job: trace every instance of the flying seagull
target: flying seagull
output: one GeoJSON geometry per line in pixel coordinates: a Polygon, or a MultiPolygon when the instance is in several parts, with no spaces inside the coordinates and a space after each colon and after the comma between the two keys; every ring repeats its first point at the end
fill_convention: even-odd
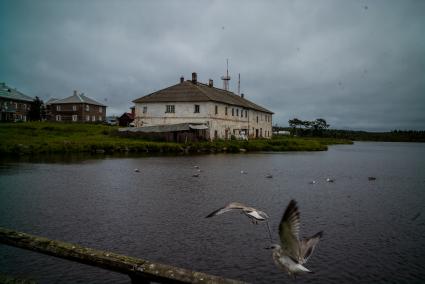
{"type": "Polygon", "coordinates": [[[257,224],[258,222],[262,222],[265,221],[266,223],[270,239],[272,242],[272,238],[270,228],[268,222],[269,216],[264,212],[255,208],[247,206],[241,203],[236,202],[232,202],[223,207],[216,210],[207,215],[206,218],[208,218],[219,215],[234,210],[239,210],[251,219],[252,223],[257,224]]]}
{"type": "Polygon", "coordinates": [[[297,205],[296,200],[291,200],[286,209],[279,226],[279,233],[281,245],[275,244],[270,247],[273,249],[273,258],[277,266],[283,268],[290,276],[303,273],[310,273],[312,272],[303,266],[312,254],[316,246],[323,234],[322,230],[309,238],[299,240],[299,236],[300,216],[297,205]]]}

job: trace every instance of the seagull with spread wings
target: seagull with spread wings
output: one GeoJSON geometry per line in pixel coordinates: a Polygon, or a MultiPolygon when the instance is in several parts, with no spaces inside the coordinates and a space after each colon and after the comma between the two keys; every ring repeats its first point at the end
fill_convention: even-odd
{"type": "Polygon", "coordinates": [[[310,273],[312,272],[303,266],[312,254],[316,246],[323,234],[322,230],[309,238],[299,240],[300,214],[295,200],[291,200],[286,209],[279,226],[279,233],[281,245],[274,244],[270,247],[273,249],[273,258],[277,266],[281,267],[291,275],[295,276],[297,274],[306,273],[310,273]]]}
{"type": "Polygon", "coordinates": [[[208,218],[219,215],[231,211],[236,211],[238,210],[245,214],[245,215],[251,219],[252,223],[257,224],[258,222],[262,222],[265,221],[266,223],[270,239],[272,242],[272,238],[270,228],[268,222],[269,216],[264,212],[255,208],[236,202],[232,202],[223,207],[216,210],[205,217],[208,218]]]}

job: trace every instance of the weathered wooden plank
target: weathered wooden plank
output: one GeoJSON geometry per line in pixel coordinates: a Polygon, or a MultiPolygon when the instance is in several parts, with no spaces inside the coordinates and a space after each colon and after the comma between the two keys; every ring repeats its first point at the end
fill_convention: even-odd
{"type": "Polygon", "coordinates": [[[244,283],[239,281],[216,276],[163,264],[157,263],[142,259],[89,248],[78,245],[55,240],[51,240],[46,238],[32,235],[0,227],[0,243],[17,247],[77,262],[129,275],[135,283],[138,279],[142,279],[162,283],[227,283],[231,284],[244,283]]]}

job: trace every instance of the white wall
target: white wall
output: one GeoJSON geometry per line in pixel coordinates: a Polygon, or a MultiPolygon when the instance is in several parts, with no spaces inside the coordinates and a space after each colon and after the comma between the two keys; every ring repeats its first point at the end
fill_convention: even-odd
{"type": "Polygon", "coordinates": [[[137,127],[165,124],[188,123],[188,122],[199,123],[204,123],[208,125],[210,133],[210,137],[214,139],[217,130],[217,138],[222,139],[226,139],[226,129],[228,139],[233,135],[239,136],[241,130],[248,130],[249,137],[254,138],[258,130],[258,135],[267,138],[271,138],[272,123],[270,114],[252,110],[245,109],[241,107],[229,105],[221,103],[209,102],[164,102],[162,103],[136,103],[135,108],[136,117],[135,122],[137,127]],[[166,113],[166,105],[175,105],[175,113],[166,113]],[[195,105],[200,105],[200,113],[194,113],[195,105]],[[146,113],[142,113],[145,106],[147,107],[146,113]],[[217,106],[218,114],[215,113],[215,106],[217,106]],[[227,115],[224,113],[227,106],[227,115]],[[232,114],[232,107],[233,109],[233,117],[232,114]]]}

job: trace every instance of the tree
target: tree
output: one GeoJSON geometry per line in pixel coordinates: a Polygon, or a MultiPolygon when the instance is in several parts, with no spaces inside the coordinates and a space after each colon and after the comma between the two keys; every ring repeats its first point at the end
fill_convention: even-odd
{"type": "Polygon", "coordinates": [[[37,96],[36,96],[32,104],[28,113],[28,119],[31,121],[41,121],[43,117],[43,113],[45,112],[44,108],[44,104],[42,100],[37,96]]]}
{"type": "Polygon", "coordinates": [[[319,118],[312,122],[311,123],[312,127],[314,136],[318,136],[323,134],[323,130],[327,129],[330,125],[328,124],[327,123],[325,119],[319,118]]]}
{"type": "Polygon", "coordinates": [[[288,121],[289,125],[289,126],[293,128],[292,134],[295,135],[298,133],[297,128],[297,126],[301,126],[303,122],[297,118],[295,118],[293,119],[288,121]]]}

